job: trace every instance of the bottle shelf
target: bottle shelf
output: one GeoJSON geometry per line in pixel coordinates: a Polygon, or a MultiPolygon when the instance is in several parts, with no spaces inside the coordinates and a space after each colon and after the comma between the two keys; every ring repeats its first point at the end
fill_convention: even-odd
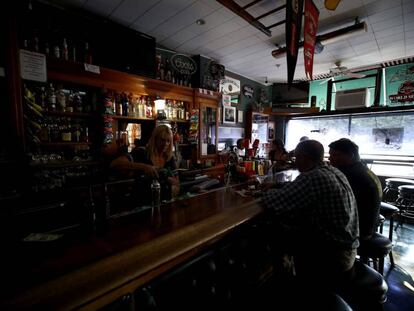
{"type": "Polygon", "coordinates": [[[99,165],[102,163],[98,161],[56,161],[56,162],[36,163],[30,163],[30,167],[35,168],[39,168],[43,169],[48,168],[60,168],[78,166],[88,166],[99,165]]]}
{"type": "Polygon", "coordinates": [[[88,118],[90,118],[94,117],[94,114],[92,113],[71,112],[52,111],[45,111],[42,113],[46,116],[66,117],[88,118]]]}
{"type": "Polygon", "coordinates": [[[146,121],[155,121],[155,119],[153,118],[144,118],[129,116],[112,115],[106,115],[112,117],[113,119],[124,120],[129,120],[146,121]]]}
{"type": "Polygon", "coordinates": [[[92,145],[92,143],[90,142],[41,142],[36,145],[41,146],[48,147],[63,146],[77,146],[88,145],[92,145]]]}

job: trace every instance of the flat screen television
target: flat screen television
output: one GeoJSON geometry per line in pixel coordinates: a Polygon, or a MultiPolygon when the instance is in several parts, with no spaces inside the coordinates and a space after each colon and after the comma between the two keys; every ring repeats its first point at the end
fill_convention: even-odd
{"type": "Polygon", "coordinates": [[[156,70],[155,66],[156,44],[155,38],[112,22],[105,21],[101,29],[101,35],[96,38],[96,45],[99,50],[96,54],[96,63],[102,66],[120,71],[127,72],[152,78],[155,78],[155,74],[156,70]]]}
{"type": "Polygon", "coordinates": [[[309,85],[306,81],[302,83],[293,83],[289,89],[288,84],[284,83],[277,83],[273,84],[272,89],[272,107],[282,106],[286,106],[290,104],[294,104],[307,103],[309,94],[309,85]]]}

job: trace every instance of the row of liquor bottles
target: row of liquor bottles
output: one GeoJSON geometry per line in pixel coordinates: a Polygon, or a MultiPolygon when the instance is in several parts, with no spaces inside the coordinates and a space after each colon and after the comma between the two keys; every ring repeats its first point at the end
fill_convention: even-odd
{"type": "Polygon", "coordinates": [[[41,142],[75,142],[79,143],[82,142],[89,143],[89,128],[85,120],[81,119],[73,119],[69,117],[61,117],[59,118],[45,118],[40,125],[41,129],[39,134],[39,138],[41,142]]]}
{"type": "Polygon", "coordinates": [[[27,141],[32,143],[51,142],[89,142],[89,132],[87,118],[71,118],[73,112],[88,112],[91,110],[90,105],[84,105],[82,100],[86,93],[72,90],[64,90],[60,87],[58,92],[55,92],[52,83],[47,87],[36,85],[24,85],[24,90],[23,113],[25,124],[25,130],[27,141]],[[64,113],[59,115],[50,114],[57,111],[64,113]]]}
{"type": "MultiPolygon", "coordinates": [[[[112,115],[133,117],[140,118],[153,119],[158,112],[155,109],[154,101],[151,97],[142,95],[143,96],[138,96],[128,93],[130,94],[114,92],[108,92],[105,96],[105,113],[112,115]]],[[[167,119],[176,120],[188,120],[188,114],[186,110],[184,102],[175,100],[167,99],[165,102],[165,108],[163,109],[167,119]]]]}
{"type": "Polygon", "coordinates": [[[38,32],[34,31],[33,37],[29,39],[25,38],[23,39],[22,46],[23,49],[39,53],[43,53],[49,58],[59,59],[68,61],[81,62],[92,64],[92,60],[93,58],[89,42],[84,42],[77,44],[74,41],[63,38],[59,40],[54,40],[54,42],[50,43],[47,41],[39,39],[38,32]],[[83,45],[82,49],[79,45],[83,45]]]}
{"type": "Polygon", "coordinates": [[[34,91],[37,96],[37,101],[40,105],[44,111],[53,112],[64,112],[91,113],[91,105],[90,101],[86,100],[87,92],[70,89],[63,88],[62,84],[55,87],[53,83],[49,83],[46,87],[44,86],[39,87],[34,91]]]}
{"type": "Polygon", "coordinates": [[[171,64],[168,57],[162,57],[161,54],[156,54],[156,79],[160,80],[183,86],[191,87],[191,74],[182,74],[176,71],[171,64]]]}

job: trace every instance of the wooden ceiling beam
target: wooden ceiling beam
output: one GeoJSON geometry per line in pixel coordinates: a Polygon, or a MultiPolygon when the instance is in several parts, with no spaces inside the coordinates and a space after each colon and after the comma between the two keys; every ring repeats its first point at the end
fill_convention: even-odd
{"type": "Polygon", "coordinates": [[[264,26],[263,24],[256,20],[256,18],[251,15],[242,7],[233,1],[231,0],[215,0],[245,20],[254,27],[256,28],[268,36],[271,37],[271,31],[264,26]]]}

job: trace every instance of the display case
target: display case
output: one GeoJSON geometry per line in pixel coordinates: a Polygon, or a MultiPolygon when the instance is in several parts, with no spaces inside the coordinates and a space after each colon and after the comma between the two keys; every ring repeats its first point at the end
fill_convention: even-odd
{"type": "Polygon", "coordinates": [[[199,160],[206,159],[206,158],[215,159],[217,155],[218,138],[219,104],[219,94],[211,91],[210,90],[207,94],[201,93],[197,90],[195,92],[195,103],[199,108],[199,118],[200,122],[199,131],[199,160]]]}

